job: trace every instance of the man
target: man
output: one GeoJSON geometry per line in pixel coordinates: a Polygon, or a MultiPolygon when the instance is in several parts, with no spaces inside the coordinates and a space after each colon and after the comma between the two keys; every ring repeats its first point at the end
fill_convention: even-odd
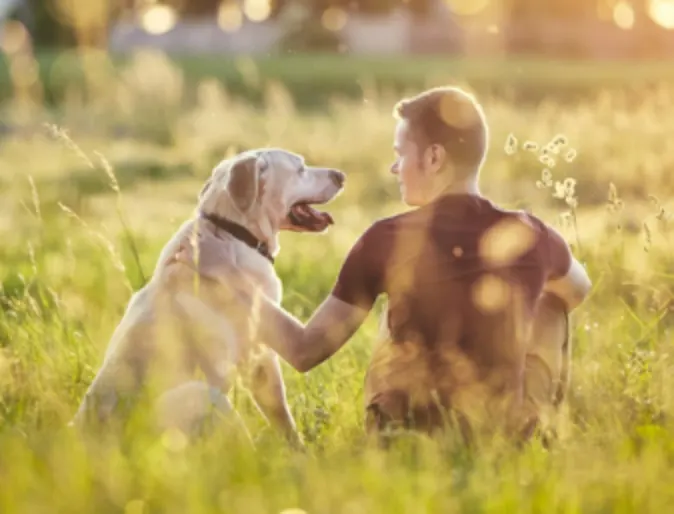
{"type": "MultiPolygon", "coordinates": [[[[468,438],[503,432],[527,437],[538,419],[542,403],[555,404],[568,364],[562,350],[568,346],[567,314],[584,300],[592,285],[586,273],[558,232],[530,214],[500,209],[479,193],[478,180],[488,145],[488,131],[482,109],[471,96],[456,88],[435,88],[396,105],[395,160],[390,170],[398,179],[403,202],[417,209],[374,222],[350,250],[330,294],[305,325],[270,302],[259,301],[260,338],[296,369],[304,373],[326,360],[341,348],[363,323],[379,295],[388,296],[385,333],[374,352],[365,385],[367,431],[378,435],[395,426],[432,433],[457,421],[461,433],[468,438]]],[[[199,272],[218,279],[217,251],[200,251],[199,272]]],[[[192,263],[190,250],[185,247],[178,259],[192,263]]],[[[199,245],[210,244],[205,237],[199,245]]]]}

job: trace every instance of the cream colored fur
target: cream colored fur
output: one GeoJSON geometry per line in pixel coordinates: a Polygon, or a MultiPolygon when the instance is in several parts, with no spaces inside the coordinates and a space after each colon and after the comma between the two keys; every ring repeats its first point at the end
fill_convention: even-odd
{"type": "MultiPolygon", "coordinates": [[[[199,279],[187,265],[170,260],[181,245],[200,231],[209,231],[221,241],[218,259],[227,259],[238,272],[230,281],[243,280],[246,286],[280,304],[282,285],[271,263],[254,249],[197,215],[185,222],[163,248],[150,281],[132,297],[122,318],[112,336],[101,367],[87,392],[73,421],[79,427],[90,421],[101,423],[111,422],[122,409],[122,399],[136,400],[141,391],[148,391],[159,428],[175,427],[189,432],[198,428],[212,409],[226,415],[233,410],[226,397],[233,380],[233,373],[242,371],[254,399],[263,414],[294,443],[302,444],[288,405],[278,356],[256,339],[256,305],[242,305],[232,300],[227,287],[218,282],[199,279]],[[196,372],[202,372],[204,380],[196,380],[196,372]]],[[[297,202],[326,203],[340,192],[342,184],[334,178],[335,170],[305,166],[301,156],[279,149],[261,149],[244,153],[218,164],[199,196],[198,211],[215,214],[243,225],[260,240],[266,242],[274,256],[279,252],[278,232],[288,224],[287,217],[290,207],[297,202]]]]}

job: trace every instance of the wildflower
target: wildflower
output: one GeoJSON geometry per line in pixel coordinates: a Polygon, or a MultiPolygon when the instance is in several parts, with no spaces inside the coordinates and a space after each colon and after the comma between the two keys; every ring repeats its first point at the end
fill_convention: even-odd
{"type": "Polygon", "coordinates": [[[512,133],[508,135],[506,142],[505,149],[505,153],[508,155],[513,155],[515,154],[517,150],[517,146],[518,142],[514,135],[512,133]]]}

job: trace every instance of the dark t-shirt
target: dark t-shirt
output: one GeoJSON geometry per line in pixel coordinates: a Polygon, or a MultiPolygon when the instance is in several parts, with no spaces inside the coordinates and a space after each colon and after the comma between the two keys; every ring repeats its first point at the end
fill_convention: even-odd
{"type": "Polygon", "coordinates": [[[496,370],[503,369],[510,378],[497,379],[493,387],[500,388],[521,371],[523,365],[525,338],[545,281],[566,275],[571,263],[570,249],[558,232],[527,212],[501,209],[485,198],[471,195],[448,195],[419,209],[377,221],[362,235],[348,254],[331,293],[340,300],[369,310],[379,295],[384,294],[388,297],[387,321],[391,345],[404,345],[411,349],[408,353],[426,361],[425,374],[443,380],[449,389],[458,387],[464,375],[475,381],[489,380],[496,370]],[[465,360],[472,372],[451,371],[458,360],[465,360]]]}

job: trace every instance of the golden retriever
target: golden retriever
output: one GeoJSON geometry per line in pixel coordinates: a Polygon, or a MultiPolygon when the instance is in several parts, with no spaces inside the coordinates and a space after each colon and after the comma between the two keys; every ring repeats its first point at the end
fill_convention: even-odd
{"type": "Polygon", "coordinates": [[[211,409],[236,416],[225,395],[232,384],[233,372],[245,370],[244,379],[258,407],[269,421],[281,430],[292,443],[302,444],[288,405],[278,356],[256,339],[253,305],[237,305],[226,286],[196,276],[192,269],[171,259],[182,243],[202,230],[210,231],[220,239],[222,258],[230,259],[238,273],[231,280],[241,279],[277,303],[282,299],[282,285],[272,265],[279,250],[279,230],[322,232],[333,222],[329,214],[317,211],[311,205],[327,203],[340,193],[346,177],[339,170],[307,166],[301,156],[282,149],[271,148],[251,150],[218,163],[199,195],[197,213],[178,230],[161,251],[153,276],[145,286],[132,296],[125,313],[113,334],[101,367],[90,386],[71,424],[75,426],[109,422],[136,403],[142,391],[149,391],[156,418],[161,428],[175,427],[191,434],[202,425],[211,409]],[[203,375],[203,381],[194,377],[199,370],[203,375]]]}

